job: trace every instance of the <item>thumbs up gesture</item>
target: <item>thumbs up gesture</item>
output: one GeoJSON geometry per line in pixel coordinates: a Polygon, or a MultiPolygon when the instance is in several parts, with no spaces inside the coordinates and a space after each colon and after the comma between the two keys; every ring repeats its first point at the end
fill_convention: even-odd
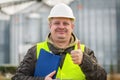
{"type": "Polygon", "coordinates": [[[72,50],[71,52],[71,56],[74,63],[80,65],[82,63],[83,55],[83,54],[80,47],[80,41],[78,41],[77,46],[78,49],[76,50],[72,50]]]}

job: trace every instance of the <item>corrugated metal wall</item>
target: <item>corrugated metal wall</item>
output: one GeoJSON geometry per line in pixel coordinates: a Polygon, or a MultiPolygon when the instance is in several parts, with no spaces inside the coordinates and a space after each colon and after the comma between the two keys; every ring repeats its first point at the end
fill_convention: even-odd
{"type": "Polygon", "coordinates": [[[119,74],[120,72],[120,0],[116,0],[116,16],[117,14],[116,19],[117,23],[116,21],[117,29],[117,55],[118,67],[117,66],[119,74]]]}
{"type": "Polygon", "coordinates": [[[9,51],[9,22],[6,20],[0,20],[0,64],[8,64],[10,61],[9,54],[10,56],[9,51]]]}
{"type": "MultiPolygon", "coordinates": [[[[92,49],[93,49],[97,58],[99,63],[105,68],[107,72],[110,72],[111,65],[113,66],[113,70],[117,73],[120,66],[120,65],[118,66],[119,60],[120,62],[119,55],[119,48],[120,44],[118,43],[116,43],[120,41],[120,35],[119,37],[120,30],[119,26],[120,12],[119,8],[120,10],[119,4],[120,6],[120,1],[118,0],[75,0],[75,1],[70,4],[70,5],[72,8],[76,17],[75,28],[74,33],[77,35],[81,42],[85,44],[92,49]],[[117,5],[116,3],[117,1],[117,5]],[[117,10],[116,8],[117,6],[117,10]]],[[[49,30],[47,22],[47,17],[49,13],[48,9],[47,11],[41,12],[39,13],[41,17],[38,19],[28,18],[28,14],[19,14],[11,16],[10,23],[11,23],[10,28],[10,63],[13,64],[18,64],[21,59],[23,59],[23,57],[27,51],[27,50],[30,46],[34,45],[34,43],[45,40],[46,38],[47,33],[48,35],[49,30]]],[[[2,56],[3,54],[4,53],[0,53],[2,56]]]]}
{"type": "Polygon", "coordinates": [[[117,38],[116,27],[117,29],[116,22],[116,1],[114,0],[77,0],[71,4],[71,6],[73,9],[75,13],[76,19],[77,17],[76,22],[77,20],[76,25],[75,32],[78,37],[80,38],[81,42],[85,43],[86,45],[95,51],[95,54],[97,58],[99,63],[106,68],[106,69],[109,73],[110,67],[112,64],[114,67],[114,71],[117,71],[117,45],[116,40],[117,42],[117,38]],[[114,57],[115,59],[112,58],[114,57]]]}

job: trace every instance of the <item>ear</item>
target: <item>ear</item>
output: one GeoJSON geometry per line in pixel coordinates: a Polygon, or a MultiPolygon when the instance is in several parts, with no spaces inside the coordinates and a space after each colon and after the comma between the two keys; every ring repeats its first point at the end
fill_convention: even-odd
{"type": "Polygon", "coordinates": [[[71,27],[73,28],[71,29],[73,29],[75,25],[73,23],[71,27]]]}
{"type": "Polygon", "coordinates": [[[49,23],[49,28],[51,28],[51,23],[49,23]]]}

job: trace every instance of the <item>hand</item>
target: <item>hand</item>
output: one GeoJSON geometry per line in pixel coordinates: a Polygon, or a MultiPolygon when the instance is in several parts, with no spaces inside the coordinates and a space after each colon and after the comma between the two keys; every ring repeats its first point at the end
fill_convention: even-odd
{"type": "Polygon", "coordinates": [[[71,52],[71,56],[74,63],[80,65],[82,63],[83,55],[83,54],[80,47],[80,41],[78,41],[77,45],[78,49],[76,50],[72,50],[71,52]]]}
{"type": "Polygon", "coordinates": [[[45,77],[45,80],[52,80],[52,77],[55,75],[56,71],[54,71],[52,72],[45,77]]]}

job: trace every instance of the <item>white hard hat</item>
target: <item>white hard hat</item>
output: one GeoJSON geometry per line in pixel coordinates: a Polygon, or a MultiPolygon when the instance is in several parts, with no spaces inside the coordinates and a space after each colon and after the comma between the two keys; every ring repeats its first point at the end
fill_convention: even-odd
{"type": "Polygon", "coordinates": [[[70,7],[63,3],[60,3],[56,5],[52,8],[48,17],[48,21],[49,20],[53,17],[61,17],[70,18],[74,20],[75,20],[75,17],[74,17],[72,9],[70,7]]]}

